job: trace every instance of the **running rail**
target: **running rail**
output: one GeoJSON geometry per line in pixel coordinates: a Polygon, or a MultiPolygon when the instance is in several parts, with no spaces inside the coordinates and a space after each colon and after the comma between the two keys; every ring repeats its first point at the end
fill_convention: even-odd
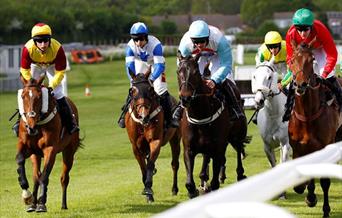
{"type": "Polygon", "coordinates": [[[342,142],[338,142],[327,146],[321,150],[297,159],[283,163],[268,171],[261,173],[229,186],[210,193],[179,204],[175,207],[154,216],[152,218],[187,218],[191,217],[202,218],[210,218],[245,217],[258,217],[271,217],[292,218],[296,216],[278,207],[269,205],[262,203],[275,197],[287,189],[300,184],[313,178],[319,178],[323,177],[336,178],[342,180],[342,165],[338,164],[333,164],[342,160],[342,142]],[[268,206],[271,210],[265,210],[268,206]]]}

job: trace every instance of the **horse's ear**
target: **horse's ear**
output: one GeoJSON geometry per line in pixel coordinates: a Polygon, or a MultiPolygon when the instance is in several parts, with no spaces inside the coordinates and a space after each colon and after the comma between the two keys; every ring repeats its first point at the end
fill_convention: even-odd
{"type": "Polygon", "coordinates": [[[149,65],[147,70],[144,74],[146,79],[148,79],[152,71],[152,65],[149,65]]]}
{"type": "Polygon", "coordinates": [[[129,74],[133,80],[137,77],[136,76],[134,72],[128,67],[128,70],[129,74]]]}
{"type": "Polygon", "coordinates": [[[312,44],[316,41],[317,37],[316,35],[308,44],[308,48],[311,48],[312,44]]]}
{"type": "Polygon", "coordinates": [[[293,50],[296,50],[297,48],[297,42],[296,44],[295,40],[291,39],[291,45],[293,50]]]}
{"type": "Polygon", "coordinates": [[[182,56],[180,51],[178,49],[177,53],[177,57],[180,61],[181,60],[185,58],[182,56]]]}
{"type": "Polygon", "coordinates": [[[46,74],[44,73],[43,73],[39,76],[41,77],[37,80],[37,84],[40,85],[41,85],[45,78],[46,74]]]}
{"type": "Polygon", "coordinates": [[[24,86],[29,82],[20,74],[20,79],[24,86]]]}
{"type": "Polygon", "coordinates": [[[209,62],[205,65],[203,73],[203,77],[206,78],[210,77],[211,73],[211,71],[209,69],[210,62],[209,62]]]}

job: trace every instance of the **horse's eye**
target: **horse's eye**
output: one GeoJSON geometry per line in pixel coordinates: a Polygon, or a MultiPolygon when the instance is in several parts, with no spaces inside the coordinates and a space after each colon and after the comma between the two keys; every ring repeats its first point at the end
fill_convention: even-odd
{"type": "Polygon", "coordinates": [[[272,77],[270,76],[269,75],[268,80],[271,80],[272,77]]]}

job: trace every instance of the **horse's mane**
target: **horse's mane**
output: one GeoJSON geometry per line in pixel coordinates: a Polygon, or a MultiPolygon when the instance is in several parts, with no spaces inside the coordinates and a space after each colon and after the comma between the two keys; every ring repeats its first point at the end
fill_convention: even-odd
{"type": "Polygon", "coordinates": [[[144,74],[140,73],[138,74],[137,74],[135,78],[132,82],[133,85],[141,83],[148,82],[148,80],[145,76],[144,74]]]}

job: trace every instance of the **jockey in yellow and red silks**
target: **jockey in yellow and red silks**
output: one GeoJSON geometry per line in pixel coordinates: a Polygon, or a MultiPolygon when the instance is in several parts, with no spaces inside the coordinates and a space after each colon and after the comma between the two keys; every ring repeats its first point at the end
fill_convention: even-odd
{"type": "MultiPolygon", "coordinates": [[[[65,121],[67,129],[70,134],[79,130],[75,117],[73,116],[71,108],[63,93],[63,89],[61,82],[64,77],[66,66],[66,57],[63,48],[59,42],[51,37],[52,33],[51,28],[46,23],[37,23],[32,29],[31,34],[31,38],[25,45],[22,52],[20,72],[25,81],[32,78],[37,79],[41,76],[40,75],[45,73],[49,81],[49,85],[48,86],[56,99],[58,104],[58,108],[62,118],[65,121]]],[[[15,130],[15,124],[12,128],[15,130]]]]}

